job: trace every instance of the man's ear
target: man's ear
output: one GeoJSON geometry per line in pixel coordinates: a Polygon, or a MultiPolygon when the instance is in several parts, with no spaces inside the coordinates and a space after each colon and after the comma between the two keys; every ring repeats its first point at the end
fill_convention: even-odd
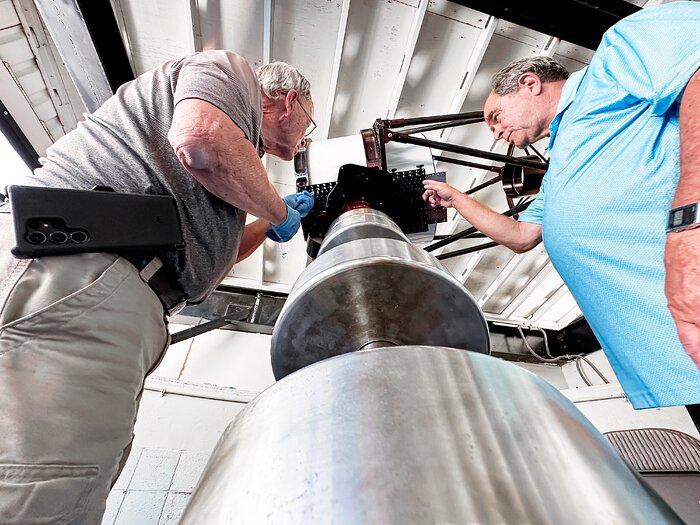
{"type": "Polygon", "coordinates": [[[521,75],[518,80],[518,87],[527,89],[532,95],[539,95],[542,90],[542,81],[536,74],[528,72],[521,75]]]}
{"type": "Polygon", "coordinates": [[[294,101],[297,99],[298,95],[296,90],[292,89],[286,94],[284,102],[284,108],[285,110],[283,115],[286,117],[290,116],[293,110],[294,106],[294,101]]]}

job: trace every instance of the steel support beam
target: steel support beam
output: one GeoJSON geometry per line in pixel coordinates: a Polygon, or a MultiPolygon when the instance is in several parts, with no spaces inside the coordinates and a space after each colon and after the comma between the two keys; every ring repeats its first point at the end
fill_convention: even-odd
{"type": "Polygon", "coordinates": [[[109,0],[36,0],[35,3],[50,34],[88,111],[93,112],[121,85],[134,77],[115,17],[109,0]]]}
{"type": "Polygon", "coordinates": [[[480,0],[452,0],[456,3],[560,39],[595,51],[605,31],[621,19],[641,9],[625,0],[560,0],[554,3],[541,0],[525,2],[514,0],[500,0],[496,1],[480,0]]]}
{"type": "Polygon", "coordinates": [[[351,0],[342,0],[340,18],[334,55],[330,82],[324,121],[322,125],[321,135],[321,139],[328,139],[329,137],[332,120],[333,109],[336,96],[337,84],[339,79],[342,56],[345,40],[351,0]]]}
{"type": "MultiPolygon", "coordinates": [[[[174,323],[189,325],[199,323],[200,319],[219,321],[222,329],[263,334],[271,334],[278,315],[287,297],[285,293],[271,293],[234,287],[220,286],[207,300],[198,305],[187,307],[172,319],[174,323]],[[247,321],[225,320],[226,315],[246,310],[250,313],[247,321]]],[[[546,329],[550,350],[555,356],[567,353],[588,353],[602,348],[584,318],[581,319],[562,329],[546,329]]],[[[518,321],[509,322],[501,319],[496,321],[488,320],[488,325],[492,338],[492,356],[528,362],[531,356],[533,364],[541,362],[527,352],[517,329],[518,321]],[[508,338],[507,345],[503,338],[508,338]]],[[[544,356],[544,346],[541,332],[537,330],[525,330],[531,346],[536,352],[544,356]]]]}
{"type": "Polygon", "coordinates": [[[409,35],[399,72],[399,75],[394,86],[389,108],[387,112],[386,118],[390,119],[394,118],[405,82],[410,64],[413,57],[416,45],[429,3],[428,0],[419,0],[419,5],[416,9],[412,26],[409,35]]]}
{"type": "Polygon", "coordinates": [[[121,85],[134,79],[134,73],[131,67],[126,49],[122,40],[121,33],[113,9],[109,0],[78,0],[78,4],[102,64],[103,69],[113,92],[121,85]]]}

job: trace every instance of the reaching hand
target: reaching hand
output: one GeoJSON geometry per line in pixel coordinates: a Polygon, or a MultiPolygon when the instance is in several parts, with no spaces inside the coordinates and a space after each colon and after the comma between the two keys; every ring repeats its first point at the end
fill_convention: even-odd
{"type": "Polygon", "coordinates": [[[445,183],[433,180],[425,179],[423,183],[425,190],[422,196],[423,200],[428,201],[432,207],[442,206],[447,208],[454,207],[456,199],[464,194],[455,188],[445,183]]]}
{"type": "Polygon", "coordinates": [[[285,202],[287,209],[287,217],[281,224],[272,224],[271,229],[266,232],[267,237],[276,242],[287,242],[295,235],[299,228],[301,218],[300,213],[285,202]]]}
{"type": "Polygon", "coordinates": [[[302,218],[307,216],[313,208],[314,204],[314,192],[305,191],[288,195],[283,198],[283,201],[292,208],[299,212],[299,213],[302,218]]]}

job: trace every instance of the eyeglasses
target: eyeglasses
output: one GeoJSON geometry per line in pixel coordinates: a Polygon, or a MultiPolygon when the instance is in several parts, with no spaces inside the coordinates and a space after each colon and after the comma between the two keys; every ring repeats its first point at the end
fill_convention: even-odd
{"type": "Polygon", "coordinates": [[[309,137],[310,134],[316,129],[317,125],[311,116],[304,107],[301,103],[298,98],[297,99],[302,110],[305,114],[310,120],[311,122],[310,129],[305,133],[304,138],[309,137]]]}

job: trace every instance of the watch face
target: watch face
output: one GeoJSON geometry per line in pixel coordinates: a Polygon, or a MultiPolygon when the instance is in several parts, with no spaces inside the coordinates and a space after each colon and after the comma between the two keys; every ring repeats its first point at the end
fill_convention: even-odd
{"type": "Polygon", "coordinates": [[[698,203],[694,203],[689,205],[673,209],[669,213],[668,225],[667,226],[667,231],[682,229],[697,223],[698,212],[697,214],[698,203]]]}

